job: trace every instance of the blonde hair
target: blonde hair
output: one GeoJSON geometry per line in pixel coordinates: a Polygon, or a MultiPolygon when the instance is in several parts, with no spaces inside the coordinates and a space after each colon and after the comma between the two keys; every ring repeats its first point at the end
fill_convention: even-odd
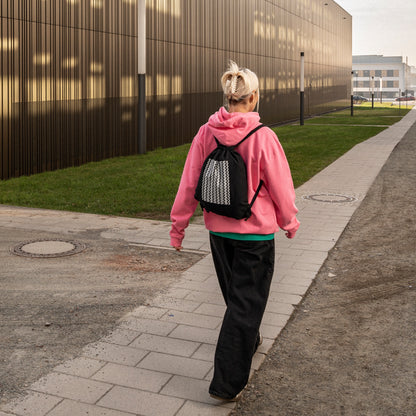
{"type": "Polygon", "coordinates": [[[221,82],[224,93],[224,96],[228,105],[232,103],[237,103],[247,98],[253,93],[259,90],[259,83],[257,75],[247,68],[239,68],[237,64],[234,61],[230,60],[228,70],[222,75],[221,82]]]}

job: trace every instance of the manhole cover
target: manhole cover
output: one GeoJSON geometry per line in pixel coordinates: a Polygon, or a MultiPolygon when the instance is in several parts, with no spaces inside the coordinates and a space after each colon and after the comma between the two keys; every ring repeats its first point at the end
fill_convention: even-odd
{"type": "Polygon", "coordinates": [[[21,256],[36,258],[53,258],[73,255],[82,252],[86,247],[84,244],[76,241],[55,239],[46,239],[44,240],[37,240],[24,242],[20,243],[11,250],[12,253],[21,256]]]}
{"type": "Polygon", "coordinates": [[[342,203],[353,202],[357,200],[357,198],[349,196],[337,194],[313,194],[311,195],[307,195],[303,196],[304,199],[313,200],[313,201],[331,203],[342,203]]]}

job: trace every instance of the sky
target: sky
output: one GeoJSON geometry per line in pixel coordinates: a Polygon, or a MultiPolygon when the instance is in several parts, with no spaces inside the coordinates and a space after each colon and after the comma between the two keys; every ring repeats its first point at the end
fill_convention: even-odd
{"type": "Polygon", "coordinates": [[[416,66],[416,0],[335,0],[337,3],[353,16],[353,55],[360,55],[375,54],[387,56],[403,56],[404,63],[408,55],[410,65],[416,66]]]}

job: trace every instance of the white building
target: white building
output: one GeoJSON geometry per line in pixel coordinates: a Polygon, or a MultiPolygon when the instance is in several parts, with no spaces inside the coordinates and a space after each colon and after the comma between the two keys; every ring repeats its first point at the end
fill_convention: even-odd
{"type": "Polygon", "coordinates": [[[416,68],[415,66],[411,66],[410,71],[410,75],[408,79],[408,84],[411,91],[409,92],[413,95],[415,95],[416,87],[416,68]]]}
{"type": "Polygon", "coordinates": [[[360,55],[353,56],[354,88],[354,94],[370,98],[373,91],[376,98],[382,97],[388,99],[393,99],[405,94],[411,94],[410,81],[410,68],[406,62],[403,62],[403,57],[399,56],[390,56],[386,57],[382,55],[360,55]]]}

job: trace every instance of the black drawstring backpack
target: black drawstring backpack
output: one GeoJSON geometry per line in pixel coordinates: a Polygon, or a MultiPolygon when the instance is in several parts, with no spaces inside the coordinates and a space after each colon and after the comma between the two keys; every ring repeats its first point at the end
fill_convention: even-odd
{"type": "Polygon", "coordinates": [[[195,199],[199,201],[202,208],[209,212],[228,217],[247,220],[251,215],[251,209],[263,184],[261,179],[253,199],[248,204],[248,192],[247,171],[245,163],[242,157],[235,149],[253,134],[265,125],[261,124],[247,134],[240,142],[233,146],[227,146],[223,145],[214,137],[218,147],[212,151],[203,164],[195,193],[195,199]]]}

